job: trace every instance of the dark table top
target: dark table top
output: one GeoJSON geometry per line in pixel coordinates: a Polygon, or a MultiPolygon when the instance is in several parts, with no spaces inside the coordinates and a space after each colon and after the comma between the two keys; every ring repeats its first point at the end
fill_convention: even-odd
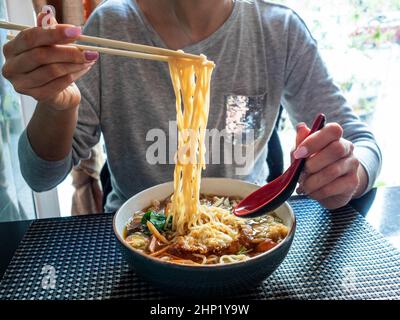
{"type": "MultiPolygon", "coordinates": [[[[372,190],[361,198],[351,202],[352,206],[365,217],[367,221],[396,247],[400,249],[400,186],[396,187],[383,187],[372,190]]],[[[1,279],[19,244],[25,233],[32,222],[32,220],[24,221],[4,222],[0,223],[0,279],[1,279]]]]}

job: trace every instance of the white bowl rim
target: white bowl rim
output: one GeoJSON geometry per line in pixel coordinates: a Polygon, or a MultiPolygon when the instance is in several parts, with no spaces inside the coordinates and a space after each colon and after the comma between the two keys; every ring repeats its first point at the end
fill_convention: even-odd
{"type": "MultiPolygon", "coordinates": [[[[201,264],[195,265],[183,264],[162,260],[156,257],[154,257],[135,249],[128,244],[117,231],[116,224],[116,218],[125,204],[132,198],[138,196],[142,193],[158,188],[164,185],[169,184],[174,181],[167,181],[169,182],[162,183],[143,190],[133,196],[124,202],[124,204],[118,209],[113,218],[113,230],[115,235],[120,243],[133,253],[141,256],[157,264],[174,268],[195,270],[196,269],[209,269],[207,268],[216,269],[224,269],[236,266],[239,264],[243,264],[247,262],[252,262],[258,260],[267,255],[268,255],[277,250],[292,238],[296,228],[297,221],[293,210],[287,201],[282,204],[289,212],[293,222],[288,233],[284,239],[274,247],[267,251],[250,258],[246,260],[224,264],[201,264]]],[[[212,179],[229,180],[235,182],[239,181],[259,188],[260,186],[256,184],[242,180],[229,178],[217,177],[205,177],[201,180],[214,180],[212,179]]]]}

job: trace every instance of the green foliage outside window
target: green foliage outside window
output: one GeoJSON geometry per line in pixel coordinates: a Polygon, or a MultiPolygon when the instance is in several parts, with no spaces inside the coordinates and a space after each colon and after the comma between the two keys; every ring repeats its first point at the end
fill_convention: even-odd
{"type": "MultiPolygon", "coordinates": [[[[298,12],[305,21],[313,36],[317,41],[321,52],[337,52],[342,57],[348,55],[349,59],[371,61],[371,65],[377,62],[377,57],[384,55],[386,51],[400,45],[400,0],[344,0],[328,1],[306,0],[281,0],[276,2],[286,5],[298,12]]],[[[373,114],[382,82],[377,76],[365,76],[354,70],[354,72],[336,80],[355,111],[362,119],[368,122],[369,117],[373,114]]]]}

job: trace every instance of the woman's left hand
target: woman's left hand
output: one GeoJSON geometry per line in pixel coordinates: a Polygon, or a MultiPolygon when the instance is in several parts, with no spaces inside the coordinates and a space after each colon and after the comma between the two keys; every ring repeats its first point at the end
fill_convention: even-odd
{"type": "Polygon", "coordinates": [[[325,207],[329,209],[335,209],[344,206],[354,197],[361,195],[367,187],[368,179],[365,170],[356,157],[353,152],[355,146],[349,141],[343,138],[342,139],[343,129],[338,123],[330,123],[320,130],[307,137],[310,130],[304,123],[297,124],[296,149],[292,154],[292,158],[296,159],[301,158],[307,158],[305,164],[303,172],[299,180],[299,186],[296,192],[308,195],[309,197],[318,201],[325,207]]]}

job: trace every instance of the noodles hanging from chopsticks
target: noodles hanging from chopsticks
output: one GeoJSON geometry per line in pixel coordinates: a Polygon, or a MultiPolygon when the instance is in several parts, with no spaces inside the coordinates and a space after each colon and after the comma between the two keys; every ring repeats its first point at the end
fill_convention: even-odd
{"type": "Polygon", "coordinates": [[[203,60],[197,61],[181,59],[171,58],[169,63],[170,73],[176,97],[176,106],[178,133],[178,149],[175,158],[176,163],[174,174],[174,191],[171,214],[173,214],[173,228],[181,235],[186,233],[189,225],[193,217],[198,213],[200,204],[199,200],[200,192],[201,170],[205,168],[205,131],[208,119],[210,100],[210,85],[211,75],[214,67],[213,63],[207,61],[204,55],[203,60]]]}
{"type": "Polygon", "coordinates": [[[210,104],[210,82],[214,64],[207,61],[204,55],[202,61],[197,61],[181,59],[170,59],[169,67],[176,98],[176,104],[178,135],[178,147],[175,159],[176,163],[174,174],[174,193],[172,197],[172,204],[168,214],[172,217],[172,228],[180,238],[183,247],[191,248],[198,246],[200,251],[204,248],[215,247],[213,248],[225,247],[238,238],[241,221],[227,210],[220,208],[200,205],[200,192],[201,172],[205,167],[205,136],[210,104]]]}

